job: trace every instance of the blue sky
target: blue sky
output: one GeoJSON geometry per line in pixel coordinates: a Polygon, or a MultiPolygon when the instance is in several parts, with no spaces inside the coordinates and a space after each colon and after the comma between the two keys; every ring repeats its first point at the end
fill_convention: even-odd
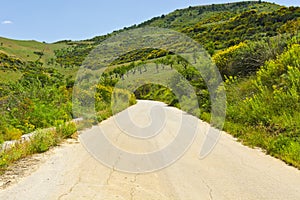
{"type": "MultiPolygon", "coordinates": [[[[52,42],[64,39],[68,39],[77,40],[90,38],[97,35],[101,35],[127,26],[140,23],[153,17],[168,13],[176,9],[196,5],[201,5],[223,3],[231,2],[228,0],[51,0],[47,1],[37,0],[0,0],[1,4],[0,21],[0,36],[16,39],[34,40],[52,42]]],[[[275,3],[288,6],[292,5],[299,6],[299,0],[274,0],[275,3]]]]}

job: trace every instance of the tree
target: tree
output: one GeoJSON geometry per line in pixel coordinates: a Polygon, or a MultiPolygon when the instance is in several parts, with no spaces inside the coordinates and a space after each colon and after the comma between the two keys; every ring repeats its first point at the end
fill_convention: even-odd
{"type": "Polygon", "coordinates": [[[160,62],[161,61],[157,60],[154,62],[156,66],[156,70],[158,74],[159,72],[159,66],[160,62]]]}

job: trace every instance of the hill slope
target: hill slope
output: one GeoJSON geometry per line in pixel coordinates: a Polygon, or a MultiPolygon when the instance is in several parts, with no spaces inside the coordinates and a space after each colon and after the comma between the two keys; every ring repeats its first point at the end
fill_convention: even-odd
{"type": "MultiPolygon", "coordinates": [[[[0,37],[0,82],[16,81],[23,73],[26,68],[26,63],[31,62],[39,62],[45,67],[55,67],[55,51],[63,48],[67,46],[67,45],[63,43],[53,44],[42,43],[37,41],[30,41],[14,40],[6,38],[0,37]]],[[[64,70],[58,68],[60,71],[64,70]]]]}
{"type": "Polygon", "coordinates": [[[43,62],[46,63],[52,58],[54,57],[54,50],[60,49],[67,46],[61,43],[59,44],[51,44],[43,43],[36,41],[28,41],[14,40],[1,37],[0,38],[0,51],[7,54],[7,55],[18,58],[24,61],[35,61],[39,59],[43,62]]]}
{"type": "MultiPolygon", "coordinates": [[[[190,7],[185,9],[177,10],[169,14],[154,18],[140,24],[125,28],[103,36],[95,37],[86,41],[92,43],[86,44],[70,42],[77,47],[65,48],[58,56],[57,62],[64,66],[79,66],[88,54],[93,48],[104,40],[111,36],[119,33],[123,31],[143,27],[150,26],[173,29],[188,35],[203,45],[206,50],[212,55],[217,51],[238,44],[243,41],[249,40],[253,41],[265,37],[275,36],[281,33],[295,31],[290,29],[290,25],[286,25],[300,18],[300,8],[289,7],[289,8],[266,2],[249,1],[247,2],[241,2],[225,4],[219,4],[215,5],[190,7]]],[[[126,60],[123,62],[133,61],[135,58],[126,60]]]]}

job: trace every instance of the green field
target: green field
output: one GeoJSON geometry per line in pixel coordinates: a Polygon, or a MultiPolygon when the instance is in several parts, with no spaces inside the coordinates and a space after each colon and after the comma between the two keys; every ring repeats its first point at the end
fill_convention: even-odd
{"type": "Polygon", "coordinates": [[[0,52],[3,52],[10,56],[12,56],[20,59],[24,61],[35,61],[39,59],[39,56],[33,52],[41,52],[44,54],[41,59],[42,63],[46,63],[50,60],[49,59],[54,57],[54,50],[60,49],[66,46],[66,45],[61,43],[57,44],[49,44],[36,41],[28,41],[14,40],[1,37],[0,38],[0,52]]]}

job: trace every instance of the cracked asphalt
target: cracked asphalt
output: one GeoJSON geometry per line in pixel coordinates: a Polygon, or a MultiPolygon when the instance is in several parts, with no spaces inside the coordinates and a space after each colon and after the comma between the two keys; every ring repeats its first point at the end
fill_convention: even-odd
{"type": "MultiPolygon", "coordinates": [[[[136,200],[149,200],[180,199],[188,200],[211,199],[254,199],[274,200],[285,199],[300,200],[300,171],[287,165],[281,161],[265,154],[258,149],[252,149],[241,144],[228,134],[222,133],[220,140],[211,154],[204,159],[199,159],[200,148],[206,136],[209,125],[199,120],[199,125],[197,137],[187,152],[174,164],[161,170],[151,173],[143,173],[133,174],[120,172],[113,168],[109,168],[101,164],[88,153],[81,143],[65,144],[55,149],[47,161],[41,164],[37,170],[30,175],[22,179],[18,183],[0,191],[0,199],[7,200],[13,199],[48,200],[57,199],[61,200],[72,199],[96,199],[111,200],[115,199],[136,200]]],[[[181,111],[167,107],[161,103],[146,101],[139,101],[137,105],[131,107],[132,119],[142,124],[149,123],[148,110],[155,105],[163,106],[167,113],[167,121],[164,130],[164,136],[158,136],[155,145],[148,141],[140,144],[136,141],[132,142],[116,127],[114,118],[110,118],[99,125],[108,133],[107,137],[115,144],[128,151],[141,152],[163,147],[171,141],[163,141],[174,138],[174,131],[179,125],[177,117],[181,111]]],[[[89,134],[91,130],[84,131],[89,134]]]]}

